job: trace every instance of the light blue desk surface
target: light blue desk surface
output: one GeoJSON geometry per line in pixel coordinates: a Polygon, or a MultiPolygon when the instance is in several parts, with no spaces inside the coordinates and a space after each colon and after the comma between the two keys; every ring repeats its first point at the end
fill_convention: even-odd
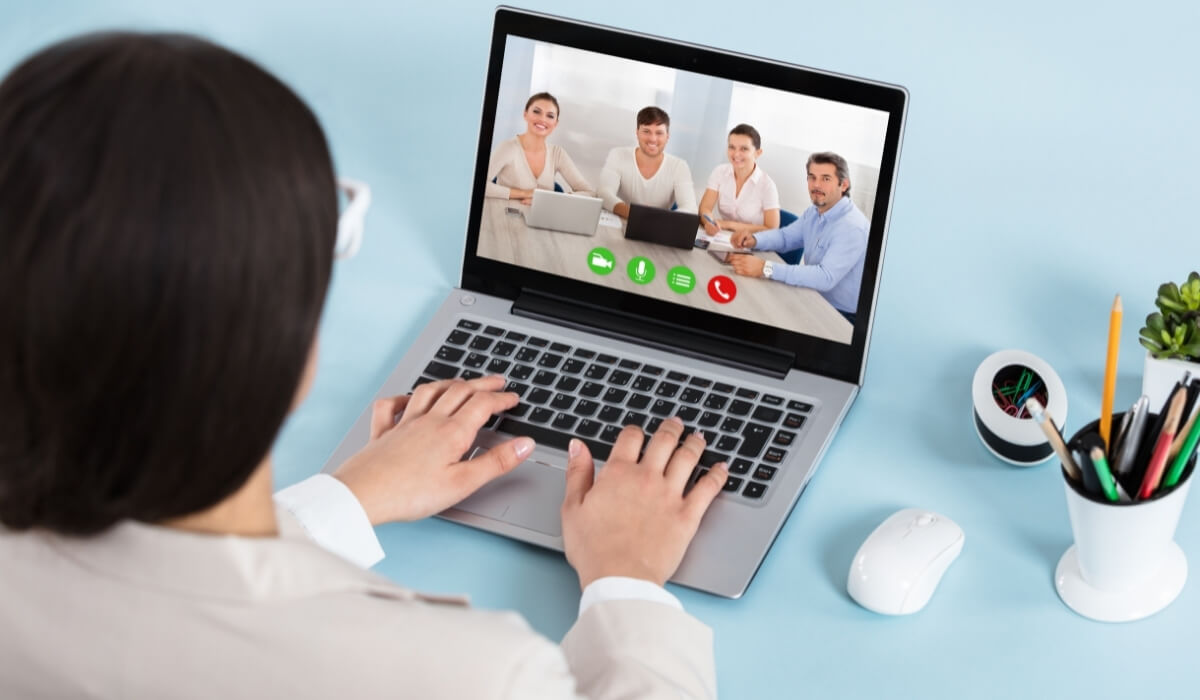
{"type": "MultiPolygon", "coordinates": [[[[1051,573],[1071,539],[1060,478],[1052,465],[1020,470],[995,461],[981,446],[970,422],[970,379],[977,364],[996,348],[1017,347],[1040,355],[1059,371],[1070,395],[1069,432],[1099,411],[1109,305],[1116,291],[1126,300],[1117,403],[1127,407],[1140,392],[1142,353],[1135,337],[1159,283],[1200,267],[1200,229],[1197,223],[1200,6],[1193,3],[870,3],[694,2],[686,4],[613,0],[576,6],[534,1],[533,8],[905,85],[911,100],[865,388],[746,596],[735,602],[675,588],[685,607],[715,629],[721,692],[731,698],[802,697],[1194,697],[1200,676],[1195,646],[1200,584],[1196,576],[1167,611],[1135,624],[1107,625],[1081,619],[1057,600],[1051,573]],[[907,505],[937,509],[965,529],[966,547],[924,612],[892,620],[861,610],[845,594],[846,573],[859,542],[888,514],[907,505]]],[[[94,27],[173,28],[205,34],[259,59],[312,103],[328,131],[340,172],[371,182],[375,196],[360,257],[337,266],[323,324],[317,386],[279,438],[276,482],[286,486],[316,471],[459,275],[491,20],[488,2],[204,2],[0,2],[0,70],[52,39],[94,27]]],[[[419,590],[469,592],[479,607],[518,609],[541,633],[560,639],[574,619],[578,595],[575,577],[560,556],[439,520],[380,528],[387,556],[378,571],[419,590]]],[[[1194,565],[1200,562],[1200,504],[1185,512],[1176,537],[1194,565]]]]}

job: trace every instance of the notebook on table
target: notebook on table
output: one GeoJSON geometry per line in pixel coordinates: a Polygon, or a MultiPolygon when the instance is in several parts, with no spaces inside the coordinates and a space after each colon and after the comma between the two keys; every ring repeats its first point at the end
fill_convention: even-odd
{"type": "MultiPolygon", "coordinates": [[[[562,550],[559,510],[564,492],[565,447],[571,436],[585,440],[601,466],[620,428],[630,422],[650,431],[672,414],[707,438],[708,449],[696,474],[717,461],[728,461],[732,477],[710,509],[672,582],[734,599],[743,594],[806,486],[862,386],[907,102],[900,87],[555,17],[499,7],[495,15],[460,286],[450,291],[437,313],[378,391],[379,396],[405,394],[424,381],[502,373],[522,402],[479,433],[473,452],[518,435],[532,435],[539,446],[526,462],[439,517],[548,548],[562,550]],[[804,172],[806,157],[813,151],[837,151],[849,161],[853,200],[871,222],[854,325],[835,313],[818,293],[765,279],[740,277],[699,249],[661,248],[672,266],[608,228],[595,237],[555,237],[555,245],[536,247],[545,233],[491,228],[487,212],[505,203],[485,197],[486,168],[492,148],[523,130],[522,112],[529,95],[549,91],[561,102],[560,120],[549,141],[563,146],[589,182],[597,182],[608,150],[633,145],[637,110],[652,104],[670,113],[672,135],[666,151],[688,162],[701,197],[708,172],[726,161],[726,134],[738,122],[755,125],[775,159],[758,163],[777,183],[783,208],[801,212],[810,205],[804,172]]],[[[326,464],[330,471],[366,443],[371,419],[368,405],[326,464]]]]}

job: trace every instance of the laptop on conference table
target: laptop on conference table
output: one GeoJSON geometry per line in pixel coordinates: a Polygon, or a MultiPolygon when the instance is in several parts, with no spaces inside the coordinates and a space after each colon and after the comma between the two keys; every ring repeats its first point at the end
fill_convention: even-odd
{"type": "Polygon", "coordinates": [[[596,233],[601,214],[602,202],[600,198],[540,189],[534,189],[532,203],[526,217],[526,223],[529,227],[590,236],[596,233]]]}
{"type": "MultiPolygon", "coordinates": [[[[550,16],[499,7],[495,15],[460,287],[451,290],[434,317],[378,391],[379,396],[406,394],[420,383],[442,378],[504,373],[522,403],[481,431],[471,454],[515,435],[532,435],[539,446],[521,466],[440,515],[446,519],[548,548],[562,550],[559,510],[564,490],[565,446],[572,435],[586,441],[601,464],[622,424],[635,423],[650,431],[669,415],[679,415],[690,429],[705,431],[709,447],[701,466],[725,459],[731,467],[730,482],[711,507],[672,582],[735,599],[743,594],[811,477],[862,386],[908,96],[900,87],[550,16]],[[871,222],[855,325],[825,308],[826,325],[782,328],[766,322],[760,305],[734,308],[761,284],[778,305],[796,304],[794,317],[815,317],[824,300],[813,291],[735,275],[706,277],[652,258],[631,256],[623,239],[560,237],[521,245],[525,230],[492,230],[492,208],[505,203],[483,196],[491,149],[525,127],[521,117],[527,97],[548,90],[561,102],[563,117],[551,140],[565,147],[586,178],[596,183],[608,149],[628,145],[636,113],[651,99],[671,115],[674,154],[687,160],[698,181],[724,160],[726,133],[743,121],[757,127],[775,159],[758,162],[777,182],[783,208],[801,212],[809,205],[804,168],[809,152],[836,151],[848,160],[854,201],[871,222]]],[[[370,420],[368,405],[326,465],[332,470],[367,442],[370,420]]],[[[708,255],[663,249],[670,256],[708,255]]]]}
{"type": "Polygon", "coordinates": [[[631,204],[625,232],[625,239],[649,242],[688,250],[694,247],[699,221],[697,214],[669,210],[635,204],[631,204]]]}

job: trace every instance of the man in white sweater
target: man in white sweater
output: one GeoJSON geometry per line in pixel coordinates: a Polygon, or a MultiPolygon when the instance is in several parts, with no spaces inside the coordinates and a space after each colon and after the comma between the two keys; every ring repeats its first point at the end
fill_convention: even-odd
{"type": "Polygon", "coordinates": [[[648,106],[638,112],[636,120],[637,147],[619,147],[611,150],[602,169],[599,193],[605,207],[623,218],[628,218],[630,203],[667,209],[674,205],[680,212],[697,212],[696,196],[689,167],[683,159],[664,153],[669,139],[670,119],[668,114],[658,107],[648,106]]]}

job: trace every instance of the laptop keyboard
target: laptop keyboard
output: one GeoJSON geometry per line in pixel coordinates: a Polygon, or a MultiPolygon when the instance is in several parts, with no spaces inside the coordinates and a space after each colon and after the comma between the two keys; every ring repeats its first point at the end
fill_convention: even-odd
{"type": "Polygon", "coordinates": [[[504,390],[518,393],[521,403],[491,421],[488,427],[508,434],[533,437],[538,443],[565,449],[572,436],[586,442],[596,460],[606,460],[623,426],[633,424],[652,434],[667,417],[678,415],[685,425],[685,435],[696,430],[704,435],[708,445],[692,477],[692,483],[716,463],[726,461],[731,472],[723,494],[762,503],[791,449],[798,444],[813,408],[813,402],[768,393],[583,347],[552,341],[483,322],[461,318],[412,387],[432,381],[453,378],[471,379],[490,374],[504,375],[509,380],[504,390]]]}

